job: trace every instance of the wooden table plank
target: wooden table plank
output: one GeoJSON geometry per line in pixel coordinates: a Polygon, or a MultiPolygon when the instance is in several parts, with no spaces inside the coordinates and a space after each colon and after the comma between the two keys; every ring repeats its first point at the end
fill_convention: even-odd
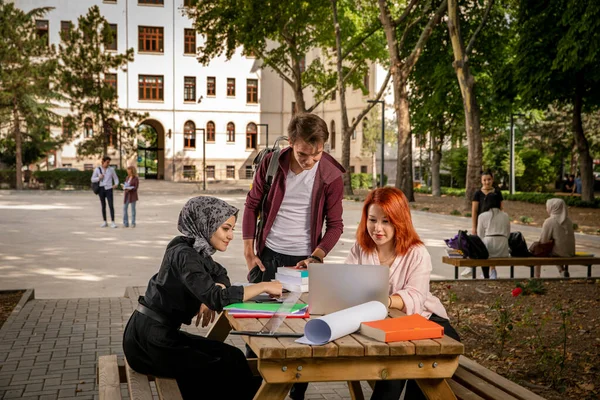
{"type": "Polygon", "coordinates": [[[436,355],[441,354],[441,344],[431,339],[424,340],[415,340],[411,341],[415,346],[415,355],[436,355]]]}
{"type": "Polygon", "coordinates": [[[140,400],[152,400],[153,397],[149,381],[147,375],[138,373],[133,370],[125,360],[125,365],[127,380],[128,387],[131,399],[140,400]]]}
{"type": "Polygon", "coordinates": [[[159,399],[164,400],[183,400],[178,386],[176,380],[174,379],[156,378],[155,381],[159,399]]]}
{"type": "Polygon", "coordinates": [[[363,345],[364,349],[365,356],[386,356],[390,354],[390,349],[387,343],[377,341],[361,334],[356,333],[351,335],[356,341],[363,345]]]}
{"type": "Polygon", "coordinates": [[[432,339],[436,342],[440,344],[440,354],[450,354],[459,355],[464,354],[464,346],[462,343],[455,340],[445,335],[439,339],[432,339]]]}
{"type": "Polygon", "coordinates": [[[334,341],[334,342],[338,347],[338,357],[361,357],[365,355],[365,349],[363,345],[350,335],[345,336],[334,341]]]}
{"type": "MultiPolygon", "coordinates": [[[[279,338],[279,341],[283,346],[286,350],[286,358],[306,358],[312,356],[312,350],[311,346],[300,344],[295,342],[296,338],[279,338]]],[[[290,333],[297,332],[292,328],[287,323],[293,319],[286,319],[283,324],[279,327],[277,331],[280,332],[290,333]]]]}
{"type": "MultiPolygon", "coordinates": [[[[241,336],[243,339],[260,359],[276,359],[285,358],[286,350],[284,346],[275,338],[252,337],[246,336],[241,336]]],[[[259,331],[263,326],[261,319],[251,318],[237,318],[227,315],[227,317],[232,327],[236,330],[242,330],[259,331]]],[[[265,323],[269,319],[264,319],[265,323]]]]}

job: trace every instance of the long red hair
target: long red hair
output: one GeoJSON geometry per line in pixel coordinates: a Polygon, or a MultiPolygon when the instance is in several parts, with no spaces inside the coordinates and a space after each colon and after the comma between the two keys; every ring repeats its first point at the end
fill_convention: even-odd
{"type": "Polygon", "coordinates": [[[376,245],[369,234],[367,227],[368,215],[369,209],[372,204],[376,204],[380,206],[390,222],[395,227],[395,239],[394,237],[396,255],[404,255],[414,246],[422,243],[413,225],[408,202],[402,191],[393,187],[385,187],[376,189],[370,192],[365,200],[362,212],[362,216],[357,231],[357,241],[364,251],[368,253],[373,253],[376,249],[376,245]]]}

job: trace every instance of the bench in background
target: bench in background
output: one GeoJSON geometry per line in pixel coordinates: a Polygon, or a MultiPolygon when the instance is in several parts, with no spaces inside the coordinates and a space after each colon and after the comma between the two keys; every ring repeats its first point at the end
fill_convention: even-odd
{"type": "MultiPolygon", "coordinates": [[[[459,279],[459,267],[472,267],[491,266],[495,267],[510,266],[510,278],[514,278],[514,266],[525,266],[530,268],[530,277],[534,278],[534,266],[539,265],[564,265],[568,272],[568,265],[578,265],[587,266],[587,277],[591,278],[592,265],[600,265],[600,257],[518,257],[496,258],[485,259],[453,258],[445,256],[441,260],[445,264],[453,265],[455,268],[455,279],[459,279]]],[[[474,280],[476,276],[474,270],[472,277],[474,280]]]]}

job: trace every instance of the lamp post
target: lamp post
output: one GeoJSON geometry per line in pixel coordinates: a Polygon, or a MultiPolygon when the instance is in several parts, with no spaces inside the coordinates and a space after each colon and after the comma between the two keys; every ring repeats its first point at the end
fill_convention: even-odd
{"type": "Polygon", "coordinates": [[[206,134],[205,128],[196,128],[195,131],[202,131],[203,152],[202,172],[203,174],[203,191],[206,191],[206,148],[205,144],[206,144],[205,138],[206,134]]]}
{"type": "Polygon", "coordinates": [[[384,187],[384,160],[385,138],[385,100],[367,100],[368,103],[381,103],[382,107],[382,115],[381,124],[382,128],[381,133],[381,162],[380,183],[380,187],[384,187]]]}
{"type": "Polygon", "coordinates": [[[262,126],[263,126],[267,129],[265,129],[266,133],[266,140],[265,147],[268,147],[268,124],[256,124],[257,127],[262,126]]]}
{"type": "Polygon", "coordinates": [[[516,113],[511,113],[510,122],[510,184],[509,193],[512,195],[515,191],[515,144],[514,123],[514,116],[524,116],[524,114],[516,113]]]}

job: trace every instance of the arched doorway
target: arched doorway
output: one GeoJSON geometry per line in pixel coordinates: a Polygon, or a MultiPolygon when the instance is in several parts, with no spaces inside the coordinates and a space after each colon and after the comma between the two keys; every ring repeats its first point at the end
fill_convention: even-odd
{"type": "Polygon", "coordinates": [[[153,119],[149,119],[142,122],[137,128],[138,135],[137,136],[138,145],[137,152],[137,162],[139,175],[147,179],[164,179],[164,166],[165,162],[164,157],[165,131],[161,123],[153,119]]]}

